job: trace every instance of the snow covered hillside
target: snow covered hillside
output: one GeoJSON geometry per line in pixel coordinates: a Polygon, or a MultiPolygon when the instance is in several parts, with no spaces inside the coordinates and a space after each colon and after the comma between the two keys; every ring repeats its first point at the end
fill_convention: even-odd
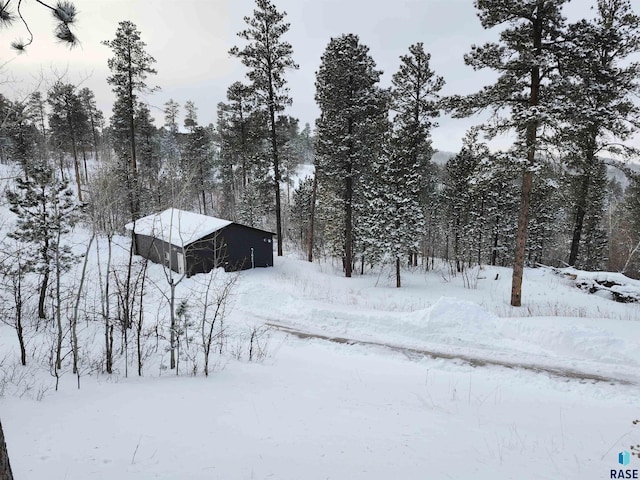
{"type": "MultiPolygon", "coordinates": [[[[72,479],[328,479],[450,478],[601,479],[618,467],[618,453],[640,440],[640,428],[632,426],[640,401],[640,307],[636,304],[622,304],[580,291],[570,281],[545,270],[528,270],[524,281],[525,305],[518,309],[508,307],[510,270],[498,268],[471,271],[466,279],[439,271],[406,273],[405,288],[392,288],[391,272],[383,270],[346,280],[330,263],[312,264],[292,258],[277,258],[275,267],[242,272],[235,287],[234,307],[226,320],[234,347],[215,357],[216,371],[208,377],[164,370],[167,352],[162,344],[139,379],[132,362],[126,379],[121,358],[113,375],[85,369],[79,391],[71,374],[63,375],[59,392],[52,391],[53,379],[43,366],[17,366],[15,332],[0,325],[0,355],[6,386],[0,409],[15,477],[22,480],[49,478],[72,479]],[[270,324],[262,338],[265,356],[261,364],[246,361],[246,334],[270,324]]],[[[162,311],[163,268],[150,264],[148,272],[151,283],[144,311],[162,311]]],[[[84,354],[95,359],[103,353],[99,330],[87,324],[82,333],[84,354]]],[[[178,285],[178,297],[192,299],[200,282],[196,276],[178,285]]],[[[35,352],[40,333],[32,333],[29,350],[35,352]]],[[[120,238],[117,256],[124,258],[126,238],[120,238]]],[[[90,257],[90,276],[96,273],[96,257],[90,257]]],[[[87,234],[78,229],[74,237],[81,244],[87,234]]],[[[630,467],[637,468],[640,461],[634,457],[630,467]]]]}

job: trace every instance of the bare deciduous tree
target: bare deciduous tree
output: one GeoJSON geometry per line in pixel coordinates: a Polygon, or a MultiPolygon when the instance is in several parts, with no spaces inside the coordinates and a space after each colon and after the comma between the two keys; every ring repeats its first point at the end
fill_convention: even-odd
{"type": "Polygon", "coordinates": [[[201,309],[200,325],[201,335],[201,345],[203,350],[204,366],[204,374],[208,377],[210,370],[209,365],[211,349],[216,339],[220,339],[223,334],[223,322],[230,304],[233,289],[238,279],[238,274],[228,274],[219,269],[213,269],[200,283],[202,289],[199,296],[201,309]]]}

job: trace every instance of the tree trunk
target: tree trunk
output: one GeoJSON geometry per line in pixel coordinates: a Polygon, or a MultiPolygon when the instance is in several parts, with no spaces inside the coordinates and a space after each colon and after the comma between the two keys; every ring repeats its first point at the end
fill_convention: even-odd
{"type": "Polygon", "coordinates": [[[345,276],[349,279],[352,275],[352,211],[353,189],[353,178],[349,175],[346,179],[345,204],[345,276]]]}
{"type": "Polygon", "coordinates": [[[138,190],[139,186],[137,164],[135,130],[135,107],[136,99],[134,94],[133,77],[133,67],[131,58],[131,48],[129,45],[128,52],[128,57],[129,61],[128,68],[128,82],[127,86],[128,92],[128,96],[127,100],[128,106],[130,146],[131,160],[130,164],[132,173],[132,180],[131,193],[132,199],[131,203],[132,217],[133,222],[139,216],[140,208],[140,200],[138,190]]]}
{"type": "Polygon", "coordinates": [[[206,192],[204,186],[204,174],[202,174],[203,181],[202,182],[202,189],[201,193],[203,205],[203,214],[206,215],[207,215],[206,199],[206,192]]]}
{"type": "Polygon", "coordinates": [[[267,72],[269,79],[269,108],[271,133],[272,155],[272,159],[274,171],[274,175],[276,208],[276,232],[278,240],[277,247],[277,256],[283,256],[283,247],[281,206],[280,189],[280,170],[277,143],[277,136],[275,118],[275,93],[273,85],[273,67],[270,60],[267,60],[267,72]]]}
{"type": "Polygon", "coordinates": [[[78,381],[78,389],[80,386],[80,377],[78,367],[79,360],[78,355],[79,355],[78,342],[77,329],[78,313],[83,291],[84,284],[86,277],[86,273],[89,255],[92,244],[95,238],[95,232],[90,239],[85,253],[81,276],[75,301],[71,323],[72,346],[73,364],[73,373],[77,375],[78,381]]]}
{"type": "Polygon", "coordinates": [[[240,108],[240,112],[241,140],[241,146],[242,180],[242,192],[244,192],[248,182],[247,166],[246,151],[246,143],[245,122],[243,116],[242,106],[240,108]]]}
{"type": "Polygon", "coordinates": [[[308,261],[311,262],[313,261],[314,229],[315,213],[315,209],[317,190],[317,174],[314,175],[311,200],[310,211],[309,227],[308,236],[308,261]]]}
{"type": "Polygon", "coordinates": [[[0,423],[0,480],[13,480],[13,477],[10,465],[8,453],[1,422],[0,423]]]}
{"type": "Polygon", "coordinates": [[[138,375],[142,377],[143,365],[142,336],[144,317],[144,303],[145,283],[147,276],[147,272],[148,262],[145,260],[141,274],[140,295],[139,301],[140,305],[136,329],[136,345],[138,369],[138,375]]]}
{"type": "Polygon", "coordinates": [[[170,283],[170,369],[176,369],[176,349],[175,345],[176,337],[175,304],[175,285],[172,280],[170,283]]]}
{"type": "MultiPolygon", "coordinates": [[[[535,164],[535,159],[538,123],[536,120],[531,120],[527,126],[526,133],[527,157],[527,170],[523,171],[521,201],[517,229],[512,280],[511,301],[511,306],[521,306],[522,285],[529,213],[533,180],[533,173],[528,169],[535,164]]],[[[530,108],[539,105],[540,81],[540,66],[534,66],[531,70],[531,81],[529,103],[530,108]]],[[[542,37],[543,23],[541,17],[540,8],[537,15],[533,22],[533,45],[535,53],[540,54],[542,47],[542,37]]],[[[539,5],[543,2],[538,0],[539,5]]]]}
{"type": "Polygon", "coordinates": [[[26,366],[26,347],[24,337],[23,327],[22,323],[21,314],[17,319],[17,334],[19,342],[20,351],[21,365],[26,366]]]}
{"type": "Polygon", "coordinates": [[[105,338],[106,360],[107,373],[111,374],[113,371],[113,333],[114,327],[110,323],[110,302],[109,298],[110,282],[109,278],[111,265],[112,245],[112,236],[109,234],[108,241],[108,255],[105,282],[105,338]]]}
{"type": "Polygon", "coordinates": [[[62,350],[63,338],[61,292],[61,280],[62,272],[60,262],[60,244],[61,230],[58,228],[57,235],[55,257],[56,270],[55,271],[56,276],[55,279],[55,295],[57,327],[56,361],[56,371],[62,369],[62,350]]]}
{"type": "Polygon", "coordinates": [[[23,319],[23,301],[22,284],[24,273],[19,265],[19,269],[14,276],[14,295],[16,311],[16,330],[18,338],[20,350],[21,365],[26,366],[26,346],[24,338],[23,319]]]}
{"type": "Polygon", "coordinates": [[[491,264],[492,266],[496,266],[497,256],[497,251],[499,239],[499,234],[497,226],[498,224],[498,216],[496,219],[496,228],[494,232],[493,251],[492,249],[491,260],[491,264]]]}
{"type": "Polygon", "coordinates": [[[92,111],[90,111],[90,119],[93,139],[93,143],[94,159],[97,163],[99,159],[98,154],[98,146],[97,131],[96,131],[94,115],[92,111]]]}
{"type": "Polygon", "coordinates": [[[82,147],[82,151],[84,170],[84,177],[85,183],[88,183],[88,171],[86,154],[86,150],[84,144],[82,147]]]}
{"type": "Polygon", "coordinates": [[[45,264],[45,268],[43,274],[43,278],[41,283],[39,295],[38,310],[38,316],[41,320],[46,318],[45,304],[46,300],[46,296],[49,280],[50,271],[49,270],[48,260],[49,238],[45,234],[44,245],[42,250],[43,254],[43,260],[45,264]]]}
{"type": "Polygon", "coordinates": [[[586,214],[585,210],[582,205],[578,204],[577,209],[576,216],[570,252],[568,263],[571,266],[575,266],[578,256],[580,243],[583,227],[585,214],[586,214]]]}
{"type": "Polygon", "coordinates": [[[589,181],[590,180],[588,172],[589,166],[587,168],[583,175],[582,182],[580,188],[579,197],[577,200],[577,207],[574,227],[572,241],[568,263],[570,266],[574,266],[577,260],[579,251],[580,242],[582,234],[586,212],[586,201],[588,193],[589,181]]]}
{"type": "Polygon", "coordinates": [[[531,172],[523,172],[521,201],[516,238],[516,247],[515,249],[512,282],[511,301],[511,306],[521,306],[521,289],[523,277],[527,230],[529,215],[530,201],[532,186],[533,176],[531,172]]]}
{"type": "Polygon", "coordinates": [[[401,265],[400,259],[398,256],[396,259],[396,287],[399,288],[401,287],[401,268],[400,263],[401,265]]]}
{"type": "Polygon", "coordinates": [[[78,192],[78,199],[81,203],[82,201],[81,180],[81,176],[76,143],[75,139],[73,136],[73,129],[72,131],[72,146],[74,161],[74,169],[76,180],[78,192]]]}
{"type": "Polygon", "coordinates": [[[104,337],[105,339],[105,360],[107,373],[111,374],[113,370],[113,326],[110,322],[110,305],[109,301],[110,283],[111,255],[112,251],[112,235],[108,234],[107,238],[108,246],[108,253],[106,267],[106,271],[104,289],[102,283],[102,274],[100,270],[99,242],[96,242],[96,246],[99,272],[100,286],[102,297],[102,314],[105,325],[104,337]]]}
{"type": "MultiPolygon", "coordinates": [[[[353,211],[353,179],[352,175],[353,171],[353,147],[351,138],[353,133],[353,121],[349,117],[348,122],[349,146],[348,151],[347,174],[345,181],[345,277],[350,278],[352,275],[352,267],[353,245],[352,237],[353,223],[352,215],[353,211]]],[[[349,85],[353,82],[350,76],[349,85]]]]}

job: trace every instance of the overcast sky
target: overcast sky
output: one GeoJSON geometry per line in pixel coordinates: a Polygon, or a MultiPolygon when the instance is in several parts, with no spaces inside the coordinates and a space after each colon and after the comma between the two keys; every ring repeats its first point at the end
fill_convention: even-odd
{"type": "MultiPolygon", "coordinates": [[[[244,28],[243,16],[252,15],[254,0],[74,0],[79,12],[76,33],[81,42],[80,47],[70,50],[52,40],[53,23],[47,10],[30,0],[22,3],[35,38],[27,53],[17,56],[8,46],[15,37],[27,37],[19,23],[0,33],[0,58],[5,64],[1,72],[3,78],[13,80],[0,84],[3,93],[13,99],[25,94],[44,77],[46,83],[57,75],[66,74],[66,81],[89,87],[95,92],[99,106],[109,118],[114,98],[105,78],[110,74],[106,63],[112,52],[99,42],[113,39],[119,22],[128,19],[136,24],[147,47],[147,52],[155,58],[158,74],[149,78],[149,86],[159,85],[162,90],[146,97],[161,126],[163,104],[171,98],[182,105],[192,99],[198,108],[199,121],[203,124],[215,123],[217,102],[224,101],[227,87],[235,81],[244,80],[245,71],[239,60],[228,56],[228,50],[234,45],[244,45],[236,33],[244,28]]],[[[464,65],[463,56],[474,43],[479,44],[497,37],[498,31],[485,31],[481,27],[471,0],[273,0],[279,11],[286,11],[291,28],[284,38],[293,45],[294,59],[301,67],[298,71],[291,71],[287,76],[294,104],[286,113],[300,119],[301,127],[308,122],[313,127],[318,111],[314,99],[314,83],[321,56],[331,38],[346,33],[358,34],[383,73],[382,86],[389,86],[391,77],[399,66],[399,56],[405,54],[412,43],[423,42],[431,57],[432,70],[446,79],[444,94],[472,93],[494,78],[492,72],[476,72],[464,65]]],[[[446,151],[459,151],[465,131],[471,126],[481,122],[481,118],[458,120],[441,118],[439,127],[433,131],[434,147],[446,151]]],[[[589,15],[590,0],[573,0],[566,13],[570,18],[589,15]]],[[[631,0],[636,10],[640,12],[640,0],[631,0]]],[[[640,148],[640,140],[632,142],[640,148]]]]}

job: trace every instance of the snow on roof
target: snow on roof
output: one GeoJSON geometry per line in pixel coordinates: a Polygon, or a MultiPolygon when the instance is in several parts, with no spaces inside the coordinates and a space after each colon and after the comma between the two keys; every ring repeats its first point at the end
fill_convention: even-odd
{"type": "MultiPolygon", "coordinates": [[[[152,236],[177,246],[183,247],[193,242],[225,227],[233,222],[230,221],[178,209],[170,208],[158,214],[154,214],[138,219],[135,223],[135,229],[134,233],[143,235],[152,236]]],[[[132,222],[125,225],[126,229],[133,230],[134,223],[132,222]]]]}

